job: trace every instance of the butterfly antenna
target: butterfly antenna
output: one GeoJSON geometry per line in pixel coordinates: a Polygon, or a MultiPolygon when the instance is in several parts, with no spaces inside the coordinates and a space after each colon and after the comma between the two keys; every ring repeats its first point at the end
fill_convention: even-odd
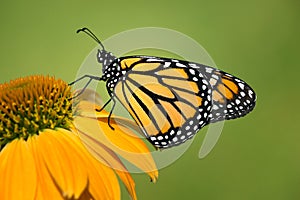
{"type": "Polygon", "coordinates": [[[101,46],[103,50],[105,50],[104,46],[101,42],[93,32],[87,28],[83,27],[85,28],[78,29],[76,32],[76,33],[83,32],[85,33],[92,38],[101,46]]]}

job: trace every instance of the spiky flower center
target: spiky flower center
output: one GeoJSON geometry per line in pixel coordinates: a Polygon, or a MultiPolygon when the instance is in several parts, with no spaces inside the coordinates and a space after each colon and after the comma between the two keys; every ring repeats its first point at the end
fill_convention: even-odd
{"type": "Polygon", "coordinates": [[[0,150],[9,142],[17,138],[23,138],[26,140],[30,135],[39,134],[39,132],[47,128],[54,129],[59,127],[68,129],[70,127],[73,117],[72,110],[71,89],[63,80],[57,80],[53,77],[37,76],[29,76],[29,77],[17,79],[4,84],[0,84],[0,150]]]}

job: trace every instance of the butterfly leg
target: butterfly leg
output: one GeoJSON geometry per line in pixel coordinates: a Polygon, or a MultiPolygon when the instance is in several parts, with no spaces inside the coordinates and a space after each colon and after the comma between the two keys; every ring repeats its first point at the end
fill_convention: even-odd
{"type": "Polygon", "coordinates": [[[85,90],[91,82],[92,80],[96,80],[99,81],[103,80],[102,77],[95,76],[89,75],[85,75],[68,84],[69,85],[71,86],[85,78],[89,78],[88,82],[85,85],[81,91],[73,97],[71,98],[73,99],[81,95],[85,90]]]}
{"type": "Polygon", "coordinates": [[[114,130],[114,129],[110,123],[110,119],[113,111],[115,107],[116,102],[114,98],[115,97],[111,97],[100,109],[96,109],[97,112],[101,112],[112,100],[113,102],[112,109],[111,109],[109,114],[108,117],[108,124],[111,129],[114,130]]]}
{"type": "Polygon", "coordinates": [[[111,110],[110,111],[108,118],[108,124],[111,129],[114,130],[114,129],[110,123],[111,116],[113,111],[115,107],[116,102],[114,98],[110,98],[113,100],[113,105],[111,110]]]}
{"type": "Polygon", "coordinates": [[[84,75],[81,77],[70,83],[68,84],[71,85],[72,85],[80,81],[85,78],[89,78],[93,80],[98,80],[99,81],[103,80],[102,77],[94,76],[86,74],[87,75],[84,75]]]}
{"type": "Polygon", "coordinates": [[[100,112],[111,102],[112,98],[110,98],[100,109],[96,109],[97,112],[100,112]]]}

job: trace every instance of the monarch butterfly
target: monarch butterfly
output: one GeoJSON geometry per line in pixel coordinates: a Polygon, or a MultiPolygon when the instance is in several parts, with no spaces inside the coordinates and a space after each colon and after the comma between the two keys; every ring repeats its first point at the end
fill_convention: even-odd
{"type": "Polygon", "coordinates": [[[89,75],[85,75],[69,84],[72,84],[85,78],[90,78],[82,91],[85,89],[92,80],[105,81],[107,90],[110,98],[101,109],[113,101],[112,109],[108,117],[108,125],[113,129],[109,122],[110,117],[115,106],[116,99],[125,107],[139,126],[146,137],[156,148],[168,148],[182,143],[189,139],[204,126],[210,123],[242,117],[248,113],[254,108],[256,100],[256,95],[249,85],[240,79],[223,71],[197,63],[168,58],[145,56],[129,56],[117,58],[111,52],[107,52],[99,39],[87,28],[81,28],[76,33],[83,32],[90,36],[100,45],[101,49],[98,49],[97,58],[98,62],[102,64],[102,69],[103,73],[101,77],[89,75]]]}

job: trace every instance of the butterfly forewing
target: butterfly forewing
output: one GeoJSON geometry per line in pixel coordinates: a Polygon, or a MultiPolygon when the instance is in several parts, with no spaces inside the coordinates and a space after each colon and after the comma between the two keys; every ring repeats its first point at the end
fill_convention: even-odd
{"type": "MultiPolygon", "coordinates": [[[[164,148],[180,144],[190,138],[202,127],[208,123],[208,118],[211,108],[211,90],[209,84],[197,70],[192,74],[187,66],[181,66],[170,60],[164,60],[144,57],[140,60],[135,60],[137,64],[131,63],[131,69],[126,72],[116,85],[114,89],[114,94],[130,113],[141,128],[146,136],[155,147],[164,148]]],[[[120,63],[127,63],[133,59],[127,61],[125,57],[120,63]]]]}
{"type": "Polygon", "coordinates": [[[140,56],[130,56],[115,59],[106,69],[103,76],[107,78],[107,89],[111,96],[117,98],[129,112],[152,144],[159,148],[166,148],[180,144],[190,138],[200,129],[207,124],[219,121],[237,118],[244,116],[254,108],[256,99],[256,95],[249,85],[240,79],[232,75],[217,69],[207,66],[201,64],[167,58],[140,56]]]}

